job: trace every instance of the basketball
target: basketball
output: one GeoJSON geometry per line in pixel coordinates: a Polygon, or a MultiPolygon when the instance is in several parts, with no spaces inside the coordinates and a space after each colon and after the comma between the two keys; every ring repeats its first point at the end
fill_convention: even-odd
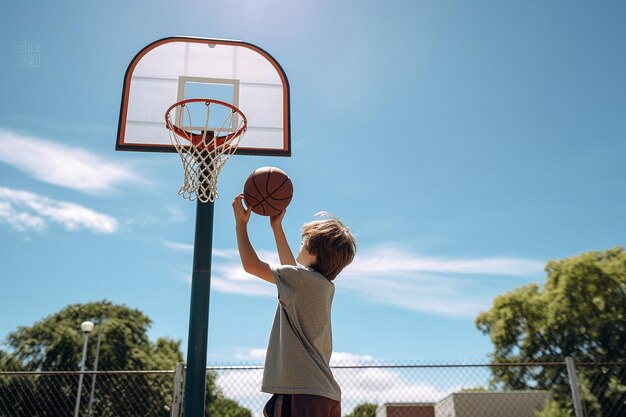
{"type": "Polygon", "coordinates": [[[250,174],[244,185],[244,200],[247,206],[251,207],[252,211],[260,215],[267,216],[276,215],[285,209],[289,204],[292,198],[293,192],[293,186],[291,181],[285,172],[276,167],[266,166],[257,169],[250,174]]]}

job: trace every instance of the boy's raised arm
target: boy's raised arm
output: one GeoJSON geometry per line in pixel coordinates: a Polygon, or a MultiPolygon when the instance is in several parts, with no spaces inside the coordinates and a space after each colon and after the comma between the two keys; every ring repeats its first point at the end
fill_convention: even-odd
{"type": "Polygon", "coordinates": [[[234,200],[232,204],[236,223],[236,233],[239,252],[243,268],[247,272],[271,283],[275,283],[275,279],[272,271],[269,265],[259,259],[249,239],[247,228],[247,224],[251,213],[251,208],[244,209],[242,201],[244,195],[240,194],[234,200]]]}
{"type": "Polygon", "coordinates": [[[282,212],[276,215],[270,217],[270,224],[273,232],[280,261],[281,265],[289,265],[296,266],[296,260],[290,248],[283,229],[282,226],[282,220],[287,210],[283,210],[282,212]]]}

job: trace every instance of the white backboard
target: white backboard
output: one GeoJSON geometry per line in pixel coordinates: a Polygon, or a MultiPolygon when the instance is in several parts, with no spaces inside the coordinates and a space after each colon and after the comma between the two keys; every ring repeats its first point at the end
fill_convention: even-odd
{"type": "Polygon", "coordinates": [[[140,51],[130,63],[125,76],[118,131],[116,151],[175,152],[164,122],[164,113],[175,102],[192,98],[212,98],[227,102],[239,108],[248,119],[248,128],[237,150],[237,154],[290,156],[290,130],[289,85],[284,71],[275,59],[257,46],[242,41],[181,37],[171,37],[154,42],[140,51]]]}

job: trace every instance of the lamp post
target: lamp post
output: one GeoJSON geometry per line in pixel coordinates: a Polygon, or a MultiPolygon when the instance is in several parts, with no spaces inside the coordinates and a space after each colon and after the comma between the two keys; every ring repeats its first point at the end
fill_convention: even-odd
{"type": "Polygon", "coordinates": [[[103,330],[103,324],[106,318],[103,314],[98,323],[99,326],[95,357],[92,379],[91,389],[88,406],[88,416],[92,417],[93,413],[93,409],[94,397],[96,381],[96,373],[95,373],[98,369],[98,363],[101,341],[103,330]]]}
{"type": "Polygon", "coordinates": [[[82,372],[84,372],[86,360],[86,355],[88,339],[88,334],[92,331],[94,327],[94,323],[90,321],[84,321],[81,325],[81,330],[83,333],[83,343],[82,360],[81,360],[79,381],[76,400],[74,413],[74,417],[78,417],[79,413],[81,392],[82,388],[83,376],[84,376],[82,372]]]}

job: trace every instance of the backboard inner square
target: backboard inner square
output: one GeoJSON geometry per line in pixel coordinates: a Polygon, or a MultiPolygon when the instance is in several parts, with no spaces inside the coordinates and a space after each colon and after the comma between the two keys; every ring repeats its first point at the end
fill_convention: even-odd
{"type": "MultiPolygon", "coordinates": [[[[238,107],[239,103],[239,80],[180,76],[179,79],[177,101],[181,101],[186,99],[203,98],[208,98],[215,99],[226,102],[238,107]]],[[[208,126],[205,126],[206,122],[206,107],[201,104],[186,106],[185,110],[178,108],[175,114],[175,125],[187,130],[199,131],[207,128],[219,129],[225,132],[235,132],[239,123],[239,116],[229,118],[231,113],[228,108],[221,106],[212,106],[211,111],[211,115],[208,126]],[[223,125],[226,120],[231,122],[227,125],[223,125]]]]}

